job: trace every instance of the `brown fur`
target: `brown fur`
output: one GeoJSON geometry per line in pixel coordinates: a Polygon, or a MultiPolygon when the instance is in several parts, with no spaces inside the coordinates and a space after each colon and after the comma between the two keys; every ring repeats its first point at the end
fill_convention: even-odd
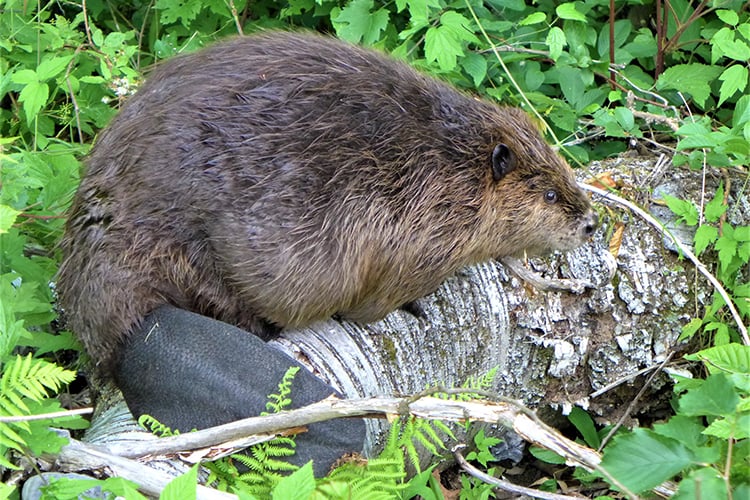
{"type": "Polygon", "coordinates": [[[63,246],[64,259],[59,278],[61,300],[71,325],[96,361],[114,361],[119,343],[147,313],[165,302],[229,322],[261,335],[271,327],[296,327],[335,315],[361,322],[377,320],[395,308],[435,290],[444,279],[465,265],[522,252],[538,253],[575,248],[589,236],[595,224],[588,199],[576,185],[571,169],[544,141],[522,110],[499,107],[463,94],[379,53],[310,34],[273,33],[230,40],[161,64],[98,139],[72,207],[63,246]],[[513,169],[497,181],[492,169],[493,149],[503,143],[512,151],[513,169]],[[554,203],[544,198],[551,189],[558,195],[554,203]]]}

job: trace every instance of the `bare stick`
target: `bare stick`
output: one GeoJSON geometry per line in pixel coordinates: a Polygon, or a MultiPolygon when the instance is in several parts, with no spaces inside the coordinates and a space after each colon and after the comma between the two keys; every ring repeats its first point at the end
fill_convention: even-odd
{"type": "Polygon", "coordinates": [[[465,444],[461,444],[453,447],[451,450],[458,463],[464,471],[486,483],[508,492],[538,498],[545,500],[567,500],[580,499],[585,497],[563,495],[546,492],[526,487],[516,485],[503,479],[499,479],[485,473],[471,465],[467,461],[459,451],[467,446],[465,444]]]}

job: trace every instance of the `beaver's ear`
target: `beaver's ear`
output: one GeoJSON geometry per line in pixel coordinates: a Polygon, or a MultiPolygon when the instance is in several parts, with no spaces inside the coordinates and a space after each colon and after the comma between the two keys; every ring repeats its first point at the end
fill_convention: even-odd
{"type": "Polygon", "coordinates": [[[516,164],[515,156],[508,146],[504,144],[497,144],[493,150],[491,159],[493,176],[494,180],[498,181],[515,168],[516,164]]]}

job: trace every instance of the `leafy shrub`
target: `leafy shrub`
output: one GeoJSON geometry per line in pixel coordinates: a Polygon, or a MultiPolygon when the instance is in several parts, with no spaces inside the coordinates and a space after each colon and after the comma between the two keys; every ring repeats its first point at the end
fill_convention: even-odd
{"type": "MultiPolygon", "coordinates": [[[[235,0],[88,1],[84,3],[29,4],[20,0],[7,0],[0,12],[0,352],[0,416],[27,415],[59,409],[52,395],[73,379],[73,371],[64,368],[65,351],[79,349],[69,332],[55,331],[54,278],[59,258],[56,245],[61,235],[65,212],[78,181],[79,163],[97,132],[114,116],[120,103],[136,89],[146,67],[179,52],[193,50],[222,36],[265,29],[293,27],[331,32],[348,41],[377,46],[465,89],[508,104],[534,108],[564,145],[569,156],[583,162],[625,150],[633,140],[654,144],[664,138],[677,141],[675,165],[733,167],[750,164],[750,103],[747,61],[750,57],[750,14],[740,0],[709,2],[665,0],[658,16],[653,5],[636,0],[618,0],[613,24],[609,22],[609,2],[590,0],[571,2],[501,0],[452,2],[447,0],[350,0],[291,0],[286,2],[235,0]]],[[[741,271],[749,263],[748,228],[733,226],[722,219],[721,189],[705,211],[705,223],[698,228],[695,243],[699,253],[718,256],[717,272],[747,319],[750,287],[741,271]]],[[[7,451],[39,453],[43,443],[61,444],[46,431],[47,422],[0,424],[0,467],[13,467],[7,451]]],[[[714,343],[721,347],[737,337],[722,315],[723,301],[716,299],[703,316],[685,327],[685,336],[702,331],[715,332],[714,343]]],[[[729,387],[740,400],[734,411],[728,405],[720,413],[685,417],[744,422],[746,390],[733,379],[714,375],[701,383],[729,387]]],[[[690,464],[679,470],[715,484],[718,467],[695,468],[693,453],[703,453],[687,446],[690,464]]],[[[690,223],[695,207],[672,201],[671,206],[690,223]]],[[[746,476],[741,460],[731,461],[730,482],[746,476]]],[[[731,454],[723,452],[713,456],[729,465],[731,454]]],[[[636,432],[634,436],[661,436],[657,430],[636,432]]]]}

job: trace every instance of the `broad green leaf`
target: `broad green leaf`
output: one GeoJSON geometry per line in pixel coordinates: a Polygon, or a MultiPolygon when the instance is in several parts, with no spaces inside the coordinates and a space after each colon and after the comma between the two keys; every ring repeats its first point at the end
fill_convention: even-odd
{"type": "Polygon", "coordinates": [[[717,17],[725,23],[735,27],[739,21],[739,17],[737,13],[733,11],[729,10],[720,9],[716,11],[717,17]]]}
{"type": "Polygon", "coordinates": [[[718,229],[711,225],[705,224],[698,227],[694,236],[694,249],[696,254],[699,255],[707,248],[717,240],[718,236],[718,229]]]}
{"type": "Polygon", "coordinates": [[[198,465],[195,465],[187,472],[170,481],[163,490],[160,496],[160,500],[195,500],[197,495],[197,481],[198,465]]]}
{"type": "Polygon", "coordinates": [[[707,133],[703,135],[698,135],[686,136],[678,142],[677,150],[695,149],[706,148],[711,149],[717,147],[719,144],[714,134],[712,133],[707,133]]]}
{"type": "Polygon", "coordinates": [[[16,210],[11,207],[6,205],[0,204],[0,234],[7,233],[10,228],[15,222],[17,217],[21,212],[21,211],[16,210]]]}
{"type": "Polygon", "coordinates": [[[719,80],[723,82],[720,89],[720,94],[719,105],[731,97],[737,92],[742,92],[747,88],[748,78],[748,68],[742,65],[735,64],[726,69],[719,77],[719,80]]]}
{"type": "Polygon", "coordinates": [[[707,441],[706,436],[702,433],[705,429],[701,418],[695,417],[689,417],[682,414],[678,414],[671,417],[666,423],[653,425],[653,431],[662,436],[668,437],[680,442],[692,450],[694,450],[705,445],[707,441]]]}
{"type": "Polygon", "coordinates": [[[750,346],[747,346],[735,343],[724,346],[707,348],[694,354],[685,355],[686,359],[694,361],[701,360],[711,374],[723,372],[745,374],[750,374],[750,346]]]}
{"type": "Polygon", "coordinates": [[[576,108],[583,95],[584,89],[584,85],[580,75],[580,69],[565,65],[560,65],[557,69],[559,76],[559,85],[567,101],[576,108]]]}
{"type": "Polygon", "coordinates": [[[354,43],[363,43],[367,45],[371,45],[380,39],[380,34],[387,27],[389,20],[389,14],[386,9],[381,8],[374,12],[371,11],[374,7],[374,0],[353,0],[341,10],[335,18],[332,17],[337,34],[342,38],[354,43]]]}
{"type": "Polygon", "coordinates": [[[711,46],[712,61],[711,62],[715,64],[721,57],[725,57],[745,63],[750,59],[750,47],[745,41],[737,38],[734,28],[724,27],[715,33],[710,42],[711,46]]]}
{"type": "Polygon", "coordinates": [[[698,220],[698,211],[694,204],[688,201],[679,199],[670,195],[664,194],[663,198],[670,210],[689,226],[693,226],[697,224],[698,220]]]}
{"type": "Polygon", "coordinates": [[[574,2],[569,2],[558,5],[555,10],[556,13],[560,18],[565,19],[576,21],[586,22],[586,18],[584,14],[577,10],[574,2]]]}
{"type": "Polygon", "coordinates": [[[725,345],[729,344],[730,340],[729,331],[727,324],[722,322],[714,321],[710,321],[704,327],[705,332],[713,332],[713,344],[717,346],[725,345]]]}
{"type": "Polygon", "coordinates": [[[103,43],[104,39],[104,37],[103,33],[101,29],[95,27],[92,31],[92,40],[95,46],[97,47],[101,47],[103,43]]]}
{"type": "Polygon", "coordinates": [[[683,340],[692,337],[700,328],[703,324],[702,319],[698,318],[694,318],[682,327],[680,336],[678,340],[683,340]]]}
{"type": "Polygon", "coordinates": [[[574,406],[568,416],[570,421],[582,435],[587,445],[593,448],[599,448],[601,442],[593,421],[589,414],[578,406],[574,406]]]}
{"type": "Polygon", "coordinates": [[[180,20],[181,24],[186,27],[189,25],[190,21],[194,20],[203,8],[202,0],[182,0],[178,1],[170,0],[155,0],[154,8],[160,11],[160,22],[164,24],[170,24],[180,20]]]}
{"type": "Polygon", "coordinates": [[[724,499],[729,498],[727,494],[726,484],[716,469],[706,467],[691,472],[688,476],[681,481],[677,492],[672,498],[672,500],[720,499],[724,499]]]}
{"type": "Polygon", "coordinates": [[[454,11],[448,11],[440,16],[440,25],[452,31],[455,35],[457,39],[474,43],[480,43],[480,41],[474,34],[471,28],[472,24],[470,20],[464,16],[454,11]]]}
{"type": "Polygon", "coordinates": [[[492,5],[500,9],[506,8],[512,10],[520,12],[525,10],[527,6],[525,0],[488,0],[487,3],[492,5]]]}
{"type": "Polygon", "coordinates": [[[546,21],[546,13],[538,11],[533,13],[529,15],[519,22],[519,25],[522,26],[532,25],[544,22],[546,21]]]}
{"type": "Polygon", "coordinates": [[[398,0],[396,3],[398,12],[402,12],[404,8],[408,6],[408,10],[411,17],[411,21],[412,25],[417,24],[426,24],[431,16],[433,11],[440,9],[440,5],[439,0],[398,0]]]}
{"type": "Polygon", "coordinates": [[[461,65],[466,72],[472,77],[475,86],[479,87],[487,75],[487,61],[481,54],[474,52],[469,52],[461,61],[461,65]]]}
{"type": "Polygon", "coordinates": [[[524,77],[526,88],[530,91],[535,91],[545,82],[545,74],[541,71],[541,67],[539,63],[535,61],[525,61],[524,70],[524,77]]]}
{"type": "Polygon", "coordinates": [[[309,462],[293,473],[280,481],[273,490],[272,495],[272,500],[305,500],[309,499],[315,489],[315,480],[312,467],[312,462],[309,462]]]}
{"type": "Polygon", "coordinates": [[[46,103],[49,95],[49,89],[47,84],[36,81],[32,81],[25,86],[21,91],[19,97],[19,101],[22,102],[27,121],[27,123],[31,123],[46,103]]]}
{"type": "Polygon", "coordinates": [[[425,35],[425,56],[428,61],[436,61],[441,69],[448,71],[453,70],[456,66],[458,56],[462,55],[464,51],[461,43],[450,29],[443,26],[429,28],[425,35]]]}
{"type": "Polygon", "coordinates": [[[72,54],[67,56],[55,57],[42,61],[37,68],[37,74],[40,81],[45,81],[55,77],[63,71],[74,56],[72,54]]]}
{"type": "Polygon", "coordinates": [[[552,464],[565,464],[566,462],[565,458],[554,452],[550,450],[543,448],[533,446],[529,448],[529,452],[536,458],[544,462],[552,464]]]}
{"type": "Polygon", "coordinates": [[[566,36],[562,29],[556,26],[555,26],[550,29],[546,38],[546,43],[549,49],[550,58],[556,61],[562,55],[563,47],[567,45],[566,36]]]}
{"type": "Polygon", "coordinates": [[[735,413],[729,415],[725,418],[717,419],[712,422],[704,432],[705,434],[715,436],[724,439],[730,438],[739,440],[750,437],[750,415],[735,413]]]}
{"type": "Polygon", "coordinates": [[[682,64],[673,66],[664,71],[657,81],[657,90],[673,89],[681,92],[690,94],[695,101],[702,107],[710,95],[711,91],[710,85],[719,75],[723,68],[696,63],[690,64],[682,64]]]}
{"type": "Polygon", "coordinates": [[[739,400],[739,398],[731,381],[722,373],[718,373],[708,376],[700,387],[689,390],[679,398],[679,408],[681,413],[687,416],[723,416],[734,412],[739,400]]]}
{"type": "Polygon", "coordinates": [[[636,493],[650,489],[675,476],[692,462],[692,456],[689,450],[679,441],[659,435],[652,431],[640,428],[636,428],[632,433],[615,437],[612,443],[605,448],[601,465],[625,486],[636,493]]]}
{"type": "Polygon", "coordinates": [[[738,250],[738,243],[732,236],[731,226],[724,224],[722,228],[724,234],[719,237],[715,245],[715,248],[718,252],[719,261],[721,265],[722,269],[727,269],[731,265],[732,261],[738,250]]]}
{"type": "Polygon", "coordinates": [[[11,77],[11,81],[15,83],[23,84],[27,84],[35,82],[39,82],[39,78],[35,70],[28,69],[24,69],[12,73],[11,77]]]}
{"type": "Polygon", "coordinates": [[[716,222],[727,211],[727,207],[724,203],[724,192],[723,181],[719,186],[714,196],[710,202],[705,205],[704,212],[705,217],[708,222],[716,222]]]}
{"type": "Polygon", "coordinates": [[[635,125],[634,116],[631,110],[625,107],[618,107],[614,109],[614,115],[617,121],[624,130],[628,131],[632,130],[635,125]]]}

